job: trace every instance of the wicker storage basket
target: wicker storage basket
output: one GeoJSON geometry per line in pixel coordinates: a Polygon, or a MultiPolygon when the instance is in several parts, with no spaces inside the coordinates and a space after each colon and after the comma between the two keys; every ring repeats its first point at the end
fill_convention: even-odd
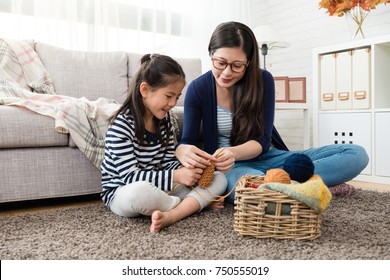
{"type": "Polygon", "coordinates": [[[255,188],[263,183],[264,176],[257,176],[245,175],[237,182],[235,198],[234,231],[241,236],[251,236],[257,238],[293,239],[302,240],[313,240],[317,238],[321,235],[321,225],[320,214],[303,203],[289,197],[282,193],[264,189],[260,190],[255,188]]]}

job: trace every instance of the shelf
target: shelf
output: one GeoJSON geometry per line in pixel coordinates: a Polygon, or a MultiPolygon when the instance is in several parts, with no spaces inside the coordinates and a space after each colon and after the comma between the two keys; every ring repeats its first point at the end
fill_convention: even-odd
{"type": "Polygon", "coordinates": [[[307,110],[308,108],[308,107],[307,103],[291,103],[285,102],[285,103],[280,102],[276,102],[276,106],[275,108],[279,110],[307,110]]]}
{"type": "Polygon", "coordinates": [[[390,121],[390,80],[388,76],[390,72],[390,35],[380,36],[380,37],[342,43],[313,49],[313,147],[342,142],[358,144],[365,148],[369,156],[369,164],[356,179],[369,182],[390,183],[390,167],[387,162],[390,155],[388,147],[388,140],[390,136],[390,132],[387,127],[390,121]],[[367,49],[368,56],[363,56],[363,50],[367,49]],[[359,96],[355,93],[364,93],[364,97],[359,96]],[[366,103],[358,103],[363,100],[366,103]],[[343,133],[346,137],[340,137],[343,133]]]}
{"type": "Polygon", "coordinates": [[[303,111],[304,129],[303,127],[304,132],[303,139],[303,148],[305,149],[309,149],[310,147],[310,119],[308,111],[308,104],[306,103],[295,103],[289,102],[291,103],[285,102],[276,102],[275,107],[276,110],[301,110],[303,111]]]}

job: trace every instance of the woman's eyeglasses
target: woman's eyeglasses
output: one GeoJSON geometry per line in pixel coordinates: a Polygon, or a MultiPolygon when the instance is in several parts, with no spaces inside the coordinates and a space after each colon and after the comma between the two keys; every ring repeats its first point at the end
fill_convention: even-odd
{"type": "Polygon", "coordinates": [[[249,63],[250,62],[246,63],[247,64],[237,62],[229,63],[227,61],[215,58],[211,58],[213,66],[217,69],[220,70],[224,70],[229,66],[230,66],[232,71],[236,73],[241,73],[245,70],[249,63]]]}

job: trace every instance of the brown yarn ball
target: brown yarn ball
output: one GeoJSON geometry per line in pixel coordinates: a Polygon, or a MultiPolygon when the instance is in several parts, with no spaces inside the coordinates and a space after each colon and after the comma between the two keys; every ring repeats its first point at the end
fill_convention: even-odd
{"type": "Polygon", "coordinates": [[[292,182],[288,173],[282,169],[278,168],[274,168],[276,169],[271,169],[267,171],[265,176],[264,178],[264,182],[266,183],[275,182],[285,184],[289,184],[292,182]]]}

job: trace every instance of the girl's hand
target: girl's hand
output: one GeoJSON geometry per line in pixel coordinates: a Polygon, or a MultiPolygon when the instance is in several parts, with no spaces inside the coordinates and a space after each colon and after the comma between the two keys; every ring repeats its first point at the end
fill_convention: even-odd
{"type": "Polygon", "coordinates": [[[215,164],[216,169],[224,173],[228,172],[234,165],[235,161],[235,157],[232,151],[227,148],[220,148],[222,149],[218,149],[214,154],[214,157],[216,157],[215,164]]]}
{"type": "Polygon", "coordinates": [[[190,168],[182,167],[173,171],[173,181],[176,183],[182,184],[188,186],[192,186],[196,184],[199,180],[200,179],[203,172],[203,169],[199,168],[190,168]]]}
{"type": "Polygon", "coordinates": [[[215,157],[193,145],[183,144],[182,144],[177,147],[175,154],[176,158],[180,161],[183,166],[187,168],[199,168],[203,169],[210,165],[209,159],[215,161],[215,157]]]}

